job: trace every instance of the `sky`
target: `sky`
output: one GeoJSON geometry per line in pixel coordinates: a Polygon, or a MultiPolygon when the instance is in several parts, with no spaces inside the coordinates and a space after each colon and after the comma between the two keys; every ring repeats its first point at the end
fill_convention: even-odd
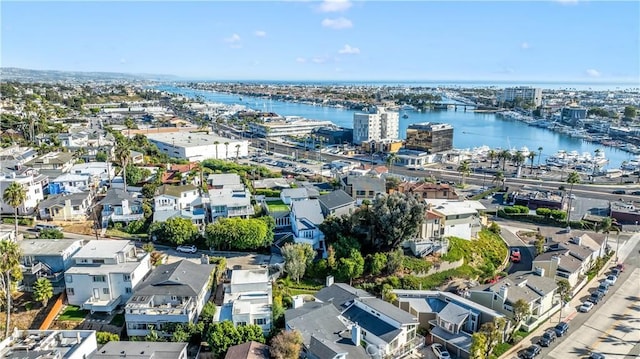
{"type": "Polygon", "coordinates": [[[306,1],[207,1],[185,2],[153,1],[132,2],[126,1],[105,2],[91,1],[60,2],[46,1],[37,2],[4,0],[0,2],[1,20],[0,65],[4,67],[77,71],[97,71],[175,75],[187,79],[218,80],[259,80],[462,81],[619,82],[640,84],[640,1],[595,1],[573,0],[549,1],[350,1],[346,0],[306,1]]]}

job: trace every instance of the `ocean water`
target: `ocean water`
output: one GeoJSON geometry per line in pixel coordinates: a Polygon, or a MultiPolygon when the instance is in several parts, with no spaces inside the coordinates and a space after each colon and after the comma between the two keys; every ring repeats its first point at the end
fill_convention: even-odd
{"type": "MultiPolygon", "coordinates": [[[[595,144],[544,129],[530,126],[521,122],[499,118],[493,114],[459,110],[449,110],[420,112],[412,111],[400,112],[408,114],[408,118],[400,118],[400,137],[404,139],[408,124],[426,122],[437,122],[451,124],[454,128],[454,147],[462,149],[484,146],[506,149],[527,147],[531,151],[538,153],[538,148],[542,147],[542,163],[548,157],[560,150],[571,151],[576,151],[581,154],[587,152],[593,156],[596,149],[603,150],[610,163],[604,168],[619,168],[622,162],[635,157],[630,153],[613,148],[595,144]]],[[[155,87],[160,90],[183,95],[194,98],[199,95],[207,101],[231,105],[240,104],[252,109],[272,112],[286,116],[300,116],[311,119],[322,120],[328,120],[341,127],[352,128],[353,114],[357,111],[321,106],[316,106],[298,103],[279,101],[247,96],[242,96],[242,101],[238,95],[183,88],[167,85],[155,87]]],[[[538,161],[536,157],[534,164],[538,161]]]]}

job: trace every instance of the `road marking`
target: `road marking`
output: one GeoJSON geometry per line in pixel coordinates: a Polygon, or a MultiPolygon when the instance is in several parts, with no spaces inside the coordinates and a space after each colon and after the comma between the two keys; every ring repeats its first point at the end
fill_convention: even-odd
{"type": "Polygon", "coordinates": [[[631,306],[627,306],[627,308],[623,314],[620,316],[623,318],[616,320],[605,332],[604,330],[604,335],[601,335],[598,339],[590,348],[592,351],[596,349],[606,338],[610,336],[610,333],[619,323],[627,320],[626,316],[630,311],[634,309],[632,304],[631,306]]]}

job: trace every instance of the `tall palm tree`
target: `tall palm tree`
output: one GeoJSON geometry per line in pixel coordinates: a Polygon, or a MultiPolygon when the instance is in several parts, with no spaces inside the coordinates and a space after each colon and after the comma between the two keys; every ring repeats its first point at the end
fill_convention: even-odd
{"type": "Polygon", "coordinates": [[[462,185],[464,188],[465,184],[465,178],[469,176],[471,174],[471,170],[470,165],[468,160],[465,160],[458,166],[457,171],[461,174],[462,178],[462,185]]]}
{"type": "Polygon", "coordinates": [[[11,302],[11,283],[12,277],[20,279],[22,274],[20,270],[20,258],[22,255],[20,247],[17,242],[7,241],[0,241],[0,286],[4,289],[6,297],[5,299],[6,307],[5,338],[9,336],[10,330],[10,321],[12,305],[11,302]]]}
{"type": "MultiPolygon", "coordinates": [[[[391,153],[387,156],[386,161],[386,163],[389,168],[389,173],[392,173],[393,165],[398,161],[398,157],[396,153],[391,153]]],[[[373,160],[372,162],[372,168],[373,166],[373,160]]]]}
{"type": "Polygon", "coordinates": [[[214,141],[215,149],[215,159],[218,159],[218,145],[221,143],[218,141],[214,141]]]}
{"type": "Polygon", "coordinates": [[[569,204],[567,214],[567,226],[569,226],[570,220],[570,216],[572,204],[572,200],[573,196],[572,193],[574,185],[575,184],[580,183],[581,178],[577,171],[574,171],[568,175],[567,181],[570,185],[569,198],[569,204]]]}
{"type": "Polygon", "coordinates": [[[15,235],[18,236],[18,208],[26,201],[27,195],[26,189],[19,183],[14,181],[4,190],[3,195],[3,201],[10,206],[14,208],[14,215],[15,235]]]}
{"type": "Polygon", "coordinates": [[[494,176],[492,182],[496,184],[501,184],[502,188],[504,190],[505,178],[504,172],[500,171],[499,171],[494,174],[494,176]]]}
{"type": "Polygon", "coordinates": [[[494,160],[498,155],[497,151],[493,150],[495,149],[490,149],[488,152],[488,156],[490,160],[490,168],[493,168],[493,162],[494,160]]]}
{"type": "Polygon", "coordinates": [[[240,144],[236,144],[235,146],[236,150],[236,156],[235,160],[237,164],[239,157],[239,153],[241,145],[240,144]]]}
{"type": "Polygon", "coordinates": [[[229,157],[228,149],[229,145],[229,142],[224,142],[224,143],[226,150],[225,155],[225,159],[228,159],[229,157]]]}
{"type": "Polygon", "coordinates": [[[541,155],[543,150],[543,147],[538,147],[538,166],[540,166],[541,155]]]}
{"type": "Polygon", "coordinates": [[[514,162],[516,166],[516,176],[520,178],[521,169],[522,165],[525,161],[526,159],[524,155],[521,151],[517,151],[512,157],[514,162]]]}
{"type": "Polygon", "coordinates": [[[511,159],[512,156],[509,150],[505,149],[506,150],[502,150],[498,155],[498,158],[502,160],[503,162],[502,172],[506,171],[506,162],[511,159]]]}
{"type": "Polygon", "coordinates": [[[124,191],[127,192],[126,173],[126,168],[129,163],[131,155],[130,149],[128,145],[123,143],[116,148],[115,155],[119,163],[122,167],[123,171],[123,175],[124,191]]]}
{"type": "Polygon", "coordinates": [[[528,156],[527,157],[529,158],[530,162],[530,174],[533,174],[533,166],[535,157],[537,156],[535,152],[530,152],[528,156]]]}

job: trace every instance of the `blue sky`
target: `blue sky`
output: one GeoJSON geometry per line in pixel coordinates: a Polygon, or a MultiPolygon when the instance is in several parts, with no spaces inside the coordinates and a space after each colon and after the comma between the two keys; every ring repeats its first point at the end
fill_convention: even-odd
{"type": "Polygon", "coordinates": [[[1,66],[61,70],[170,74],[188,78],[254,80],[390,80],[522,81],[640,82],[640,1],[611,2],[589,1],[448,1],[333,1],[233,1],[166,2],[162,1],[128,2],[50,2],[4,1],[0,2],[1,18],[1,66]]]}

